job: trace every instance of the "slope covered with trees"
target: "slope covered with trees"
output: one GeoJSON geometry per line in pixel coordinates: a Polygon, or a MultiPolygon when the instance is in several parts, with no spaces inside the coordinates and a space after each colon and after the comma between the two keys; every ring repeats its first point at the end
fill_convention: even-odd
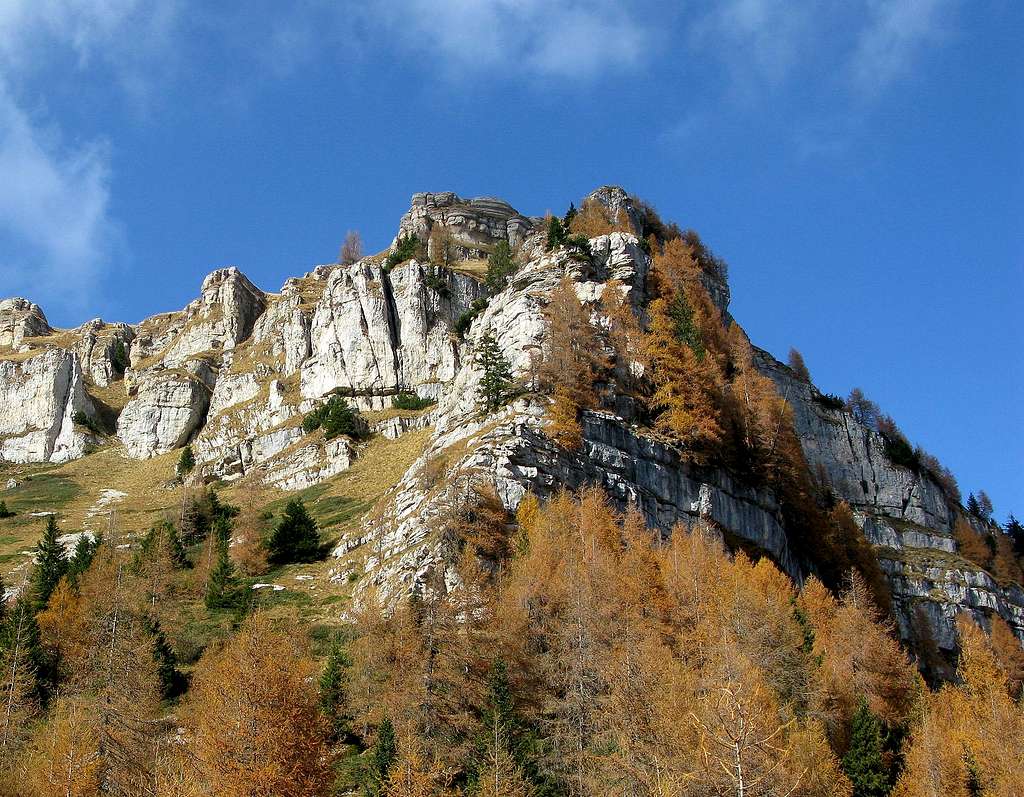
{"type": "Polygon", "coordinates": [[[1023,530],[1014,518],[1001,528],[983,491],[962,498],[953,476],[856,387],[846,400],[819,392],[799,351],[784,365],[755,347],[728,309],[727,267],[694,232],[662,221],[651,206],[606,186],[560,216],[525,218],[498,200],[417,194],[388,252],[366,258],[353,232],[333,265],[296,283],[232,331],[232,355],[165,369],[166,351],[209,344],[226,316],[196,311],[159,346],[153,324],[128,361],[181,379],[206,398],[195,429],[175,440],[146,489],[168,502],[124,507],[130,528],[107,506],[104,533],[62,537],[65,516],[35,520],[16,488],[4,529],[31,530],[39,539],[0,615],[0,795],[244,795],[767,796],[1014,795],[1024,792],[1023,530]],[[373,470],[374,489],[346,492],[336,479],[349,468],[373,470]],[[236,438],[247,412],[265,412],[267,425],[236,438]]]}

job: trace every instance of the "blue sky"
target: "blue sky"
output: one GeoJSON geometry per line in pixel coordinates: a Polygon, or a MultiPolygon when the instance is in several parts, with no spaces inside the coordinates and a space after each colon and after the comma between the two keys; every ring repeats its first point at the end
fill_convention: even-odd
{"type": "Polygon", "coordinates": [[[315,0],[211,4],[180,0],[3,0],[0,14],[0,295],[25,295],[42,304],[52,323],[69,327],[92,317],[132,321],[186,304],[212,268],[235,263],[265,290],[334,257],[347,229],[359,229],[372,252],[387,245],[414,190],[501,196],[526,213],[558,212],[600,184],[617,183],[653,202],[665,217],[695,229],[730,263],[734,314],[758,344],[784,358],[791,344],[801,349],[820,387],[842,394],[858,384],[918,442],[955,470],[964,491],[987,489],[1001,518],[1011,509],[1024,516],[1024,374],[1020,307],[1024,277],[1024,5],[1008,0],[974,3],[963,0],[733,0],[673,3],[548,0],[392,0],[385,4],[315,0]]]}

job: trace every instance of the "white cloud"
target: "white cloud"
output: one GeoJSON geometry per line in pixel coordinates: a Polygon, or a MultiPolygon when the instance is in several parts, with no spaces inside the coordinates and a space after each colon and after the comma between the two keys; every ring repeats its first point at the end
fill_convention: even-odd
{"type": "Polygon", "coordinates": [[[653,32],[627,10],[630,5],[604,0],[583,3],[572,0],[494,0],[485,3],[478,0],[399,0],[371,12],[371,18],[381,19],[389,31],[407,49],[429,53],[444,59],[439,69],[459,77],[469,77],[496,70],[507,70],[507,77],[525,76],[588,79],[605,72],[634,68],[643,62],[653,39],[653,32]]]}
{"type": "Polygon", "coordinates": [[[724,0],[709,5],[690,27],[690,40],[700,52],[711,53],[727,67],[736,87],[748,93],[763,86],[783,89],[791,83],[846,83],[842,90],[851,87],[872,96],[912,71],[925,45],[941,40],[942,20],[960,0],[792,0],[724,0]]]}
{"type": "Polygon", "coordinates": [[[0,84],[0,174],[5,175],[0,187],[0,241],[4,241],[5,254],[0,262],[4,292],[34,293],[36,298],[41,291],[69,306],[79,306],[92,290],[118,238],[117,224],[109,218],[109,158],[105,147],[97,144],[62,149],[56,134],[36,124],[14,100],[7,89],[0,84]]]}
{"type": "Polygon", "coordinates": [[[81,307],[110,265],[119,238],[119,225],[110,215],[111,148],[103,141],[70,141],[45,112],[46,82],[36,78],[57,59],[71,56],[79,71],[103,63],[126,92],[137,99],[145,93],[140,66],[166,37],[175,6],[170,2],[155,3],[147,0],[4,0],[0,5],[0,170],[0,240],[4,249],[0,261],[0,291],[28,293],[41,302],[55,300],[67,307],[81,307]],[[26,97],[37,97],[30,112],[26,97]]]}
{"type": "Polygon", "coordinates": [[[800,54],[813,39],[815,20],[811,5],[791,0],[725,0],[715,4],[702,16],[697,18],[690,29],[690,38],[699,50],[712,52],[727,66],[736,87],[746,90],[757,84],[779,85],[787,78],[798,63],[800,54]]]}
{"type": "Polygon", "coordinates": [[[956,4],[954,0],[869,0],[867,11],[868,22],[861,32],[850,63],[852,79],[859,90],[870,95],[874,95],[912,70],[915,60],[924,46],[940,41],[945,37],[944,20],[956,4]]]}

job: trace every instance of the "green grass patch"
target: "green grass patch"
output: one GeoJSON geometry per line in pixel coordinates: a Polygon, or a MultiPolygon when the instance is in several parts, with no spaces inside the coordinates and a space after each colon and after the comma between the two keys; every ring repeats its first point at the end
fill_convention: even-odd
{"type": "MultiPolygon", "coordinates": [[[[82,488],[71,479],[65,476],[49,473],[41,473],[25,477],[19,486],[4,493],[4,498],[10,510],[23,517],[34,511],[57,511],[78,496],[82,488]]],[[[39,518],[30,518],[31,521],[39,518]]]]}

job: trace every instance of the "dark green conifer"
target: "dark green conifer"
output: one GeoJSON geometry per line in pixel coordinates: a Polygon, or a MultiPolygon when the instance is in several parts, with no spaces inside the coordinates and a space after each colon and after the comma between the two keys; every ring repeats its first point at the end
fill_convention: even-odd
{"type": "Polygon", "coordinates": [[[486,767],[493,754],[492,748],[496,742],[502,745],[538,797],[545,795],[560,793],[551,780],[543,775],[538,765],[541,745],[538,734],[524,720],[517,711],[505,662],[499,658],[492,666],[487,682],[487,692],[480,719],[482,728],[475,741],[476,757],[470,776],[471,785],[475,785],[480,770],[486,767]]]}
{"type": "Polygon", "coordinates": [[[68,564],[64,548],[58,539],[59,533],[55,517],[52,513],[48,516],[44,533],[35,550],[35,566],[32,574],[30,595],[37,613],[44,608],[61,577],[67,572],[68,564]]]}
{"type": "Polygon", "coordinates": [[[391,769],[397,758],[397,741],[393,725],[389,718],[385,717],[378,728],[377,740],[371,752],[369,760],[369,777],[366,786],[366,793],[371,796],[379,794],[382,786],[386,782],[391,769]]]}
{"type": "Polygon", "coordinates": [[[195,461],[193,452],[190,446],[186,445],[183,449],[178,461],[176,468],[176,472],[179,478],[183,478],[191,473],[195,466],[195,461]]]}
{"type": "Polygon", "coordinates": [[[346,700],[348,692],[352,661],[341,639],[334,639],[325,667],[320,679],[320,701],[321,711],[330,724],[334,739],[342,739],[351,732],[351,718],[346,709],[346,700]]]}
{"type": "Polygon", "coordinates": [[[549,220],[546,243],[546,250],[550,251],[560,246],[564,243],[567,234],[561,220],[557,216],[552,216],[549,220]]]}
{"type": "Polygon", "coordinates": [[[234,565],[231,561],[228,550],[228,543],[226,539],[213,540],[217,547],[217,561],[209,577],[205,599],[205,605],[211,609],[233,608],[237,603],[239,598],[239,583],[234,565]]]}
{"type": "Polygon", "coordinates": [[[283,516],[273,531],[267,543],[268,557],[269,561],[278,564],[290,562],[311,562],[317,560],[320,554],[320,537],[316,521],[311,517],[301,499],[292,499],[287,505],[283,516]]]}
{"type": "Polygon", "coordinates": [[[87,534],[82,534],[78,539],[74,552],[68,563],[67,574],[73,583],[77,583],[78,578],[87,570],[92,561],[103,538],[98,534],[92,537],[87,534]]]}
{"type": "Polygon", "coordinates": [[[497,293],[506,287],[509,277],[516,271],[516,265],[511,248],[505,240],[499,242],[488,258],[488,265],[485,283],[489,294],[497,293]]]}
{"type": "Polygon", "coordinates": [[[889,772],[883,756],[884,743],[882,725],[880,721],[871,711],[863,697],[852,719],[850,747],[842,760],[842,766],[853,786],[853,797],[885,797],[890,791],[889,772]]]}
{"type": "Polygon", "coordinates": [[[17,600],[6,614],[0,627],[0,658],[4,658],[9,665],[15,657],[19,669],[24,668],[30,685],[31,697],[40,704],[45,704],[52,690],[55,676],[54,663],[46,654],[41,644],[39,627],[36,620],[36,609],[27,599],[23,598],[17,600]]]}
{"type": "Polygon", "coordinates": [[[150,617],[146,622],[146,630],[153,638],[153,657],[156,664],[160,687],[161,697],[166,700],[176,697],[183,693],[186,685],[184,677],[177,667],[177,660],[176,655],[167,640],[158,620],[150,617]]]}
{"type": "Polygon", "coordinates": [[[967,511],[972,515],[976,517],[981,517],[981,510],[979,502],[973,493],[970,493],[966,505],[967,511]]]}
{"type": "Polygon", "coordinates": [[[477,389],[477,400],[484,412],[488,413],[496,411],[507,403],[513,394],[513,378],[510,364],[501,351],[492,333],[488,332],[481,337],[474,355],[476,363],[484,372],[477,389]]]}
{"type": "Polygon", "coordinates": [[[0,519],[4,519],[12,517],[16,514],[9,510],[7,506],[6,501],[0,499],[0,519]]]}

